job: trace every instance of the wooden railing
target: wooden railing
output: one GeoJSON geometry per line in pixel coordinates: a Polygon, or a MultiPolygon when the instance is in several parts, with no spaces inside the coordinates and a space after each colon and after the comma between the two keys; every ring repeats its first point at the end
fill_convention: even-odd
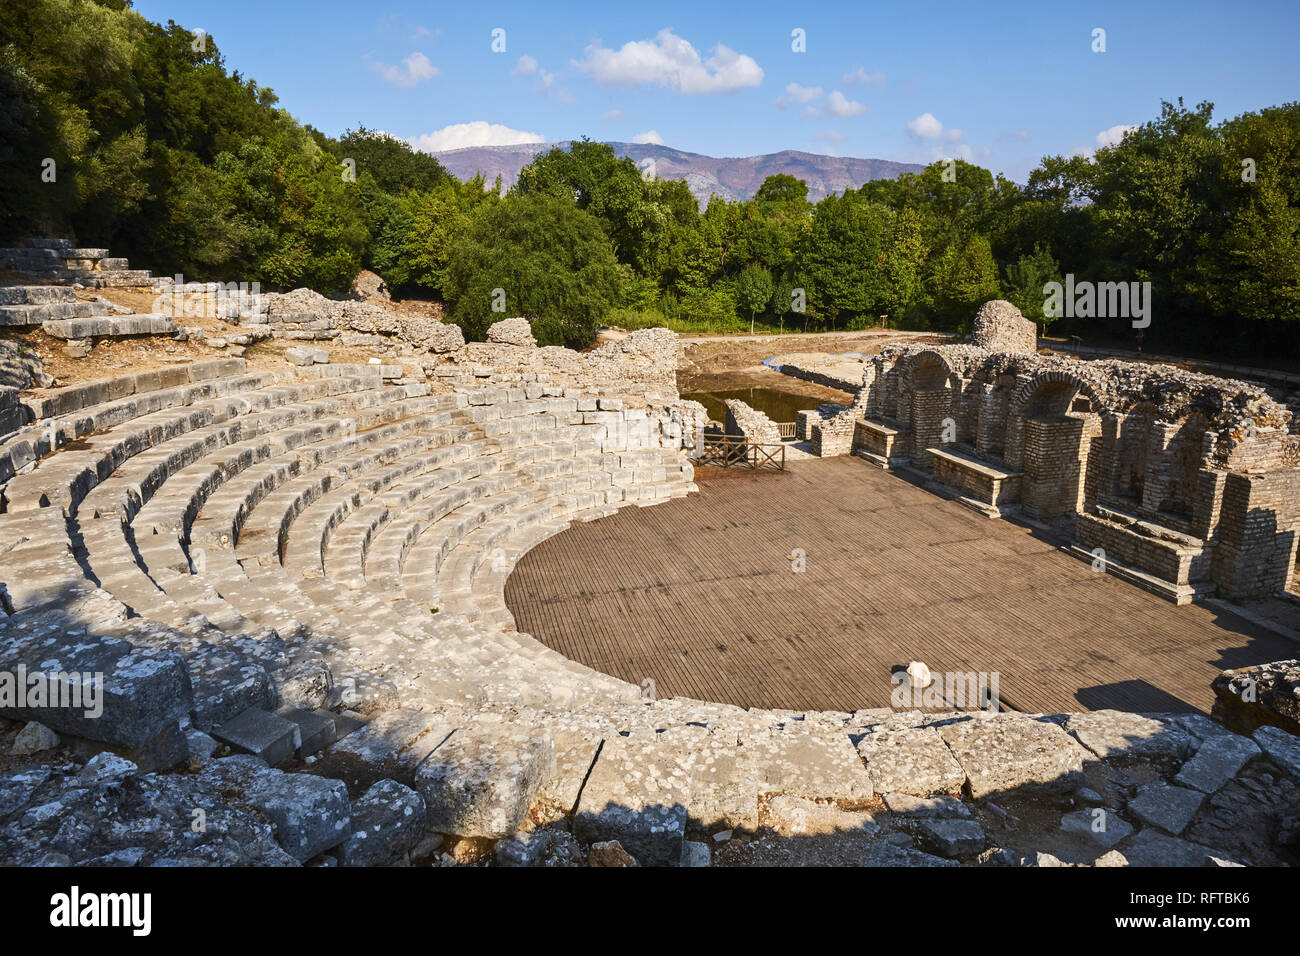
{"type": "Polygon", "coordinates": [[[785,470],[785,448],[783,444],[753,442],[741,436],[709,435],[704,438],[701,454],[694,464],[698,466],[710,466],[726,468],[737,467],[756,469],[767,467],[785,470]]]}
{"type": "Polygon", "coordinates": [[[797,422],[776,422],[780,437],[784,440],[793,439],[796,437],[797,422]]]}

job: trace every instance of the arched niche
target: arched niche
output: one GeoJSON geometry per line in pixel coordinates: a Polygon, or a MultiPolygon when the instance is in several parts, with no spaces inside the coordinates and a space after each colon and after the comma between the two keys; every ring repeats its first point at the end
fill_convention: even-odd
{"type": "Polygon", "coordinates": [[[930,465],[927,449],[956,442],[959,417],[960,378],[946,360],[938,353],[926,351],[917,355],[909,368],[908,402],[909,406],[908,423],[912,433],[911,459],[928,469],[930,465]]]}
{"type": "Polygon", "coordinates": [[[1102,435],[1102,422],[1099,404],[1087,383],[1058,372],[1047,372],[1033,379],[1019,391],[1010,412],[1011,426],[1019,443],[1019,466],[1021,470],[1021,505],[1028,513],[1047,519],[1073,515],[1088,505],[1088,463],[1094,441],[1102,435]]]}

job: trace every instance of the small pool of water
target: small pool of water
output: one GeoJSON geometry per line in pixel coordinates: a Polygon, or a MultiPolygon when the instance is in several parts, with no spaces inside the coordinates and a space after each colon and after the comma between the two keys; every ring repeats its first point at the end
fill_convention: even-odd
{"type": "Polygon", "coordinates": [[[768,388],[755,387],[707,392],[684,393],[681,398],[697,401],[704,405],[711,419],[725,423],[726,415],[725,400],[737,399],[764,413],[774,422],[793,422],[797,420],[797,413],[801,410],[817,408],[823,401],[818,399],[768,388]]]}

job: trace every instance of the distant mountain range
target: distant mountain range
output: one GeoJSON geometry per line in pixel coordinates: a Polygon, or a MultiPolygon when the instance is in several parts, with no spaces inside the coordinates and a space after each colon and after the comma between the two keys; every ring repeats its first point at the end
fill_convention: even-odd
{"type": "MultiPolygon", "coordinates": [[[[903,172],[921,172],[922,165],[878,159],[836,157],[789,150],[749,157],[717,158],[657,145],[611,142],[617,156],[630,158],[640,166],[652,159],[657,178],[685,180],[702,207],[713,194],[731,201],[750,199],[768,175],[789,174],[808,183],[809,200],[815,201],[875,179],[893,179],[903,172]]],[[[569,142],[473,147],[432,153],[447,169],[463,181],[481,171],[490,183],[499,174],[507,187],[513,185],[521,168],[537,155],[558,146],[568,148],[569,142]]]]}

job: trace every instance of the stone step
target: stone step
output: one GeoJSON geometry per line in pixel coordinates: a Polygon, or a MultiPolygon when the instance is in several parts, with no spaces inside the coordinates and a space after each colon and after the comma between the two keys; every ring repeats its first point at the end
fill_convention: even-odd
{"type": "MultiPolygon", "coordinates": [[[[203,383],[171,392],[156,392],[134,397],[118,405],[116,415],[105,416],[104,426],[119,417],[129,422],[122,428],[112,428],[82,440],[79,449],[59,452],[42,460],[34,472],[13,478],[6,490],[6,499],[14,509],[58,505],[75,510],[82,497],[102,479],[107,477],[127,460],[160,442],[236,416],[241,410],[238,394],[225,398],[212,399],[213,394],[225,391],[217,383],[203,383]]],[[[333,400],[337,408],[363,407],[376,402],[382,390],[384,400],[399,397],[399,389],[371,388],[333,400]]],[[[349,380],[319,387],[326,392],[345,393],[349,380]]],[[[362,385],[365,379],[350,383],[362,385]]]]}
{"type": "Polygon", "coordinates": [[[20,328],[39,326],[49,334],[62,338],[71,336],[59,334],[57,330],[75,327],[78,323],[85,324],[106,321],[102,317],[107,315],[109,309],[101,303],[91,302],[82,302],[73,300],[0,306],[0,326],[20,328]]]}
{"type": "Polygon", "coordinates": [[[0,287],[0,306],[9,306],[29,304],[38,305],[56,303],[76,302],[75,290],[69,287],[52,285],[32,285],[30,286],[10,286],[0,287]]]}
{"type": "MultiPolygon", "coordinates": [[[[112,338],[145,335],[174,335],[177,329],[172,317],[160,314],[136,314],[127,316],[84,318],[45,321],[42,325],[43,331],[54,337],[67,340],[107,337],[112,338]]],[[[96,305],[106,313],[107,308],[96,303],[86,305],[96,305]]]]}
{"type": "Polygon", "coordinates": [[[42,249],[65,250],[71,248],[71,240],[64,238],[29,237],[18,240],[19,247],[27,249],[42,249]]]}

